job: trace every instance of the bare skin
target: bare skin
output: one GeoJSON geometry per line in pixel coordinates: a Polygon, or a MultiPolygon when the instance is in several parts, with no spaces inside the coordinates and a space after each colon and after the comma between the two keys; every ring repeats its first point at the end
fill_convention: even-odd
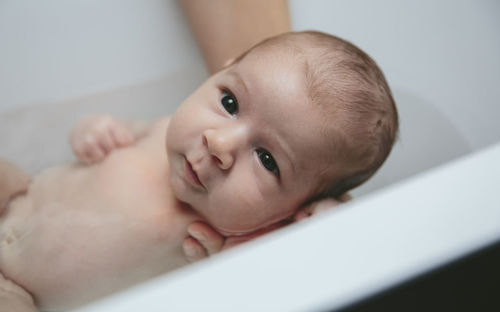
{"type": "MultiPolygon", "coordinates": [[[[60,194],[73,189],[82,181],[66,178],[62,184],[56,181],[73,171],[83,169],[78,166],[50,170],[36,177],[29,194],[18,197],[9,210],[17,209],[18,213],[6,212],[9,216],[0,218],[2,232],[1,258],[2,270],[8,271],[34,295],[39,306],[49,308],[66,307],[81,303],[150,276],[170,269],[166,264],[176,258],[178,265],[183,263],[179,247],[168,237],[185,238],[182,247],[188,262],[193,262],[258,237],[286,225],[280,223],[246,235],[226,238],[204,222],[194,222],[187,227],[187,233],[177,226],[179,234],[170,233],[160,238],[164,252],[158,252],[155,261],[147,261],[147,269],[130,260],[120,262],[137,273],[130,279],[107,277],[107,289],[98,288],[103,279],[81,280],[86,276],[110,275],[109,267],[96,266],[88,262],[95,258],[102,260],[104,255],[113,260],[113,266],[121,264],[116,262],[115,253],[130,248],[140,248],[144,253],[149,248],[159,248],[152,236],[153,231],[163,232],[173,226],[165,219],[153,222],[154,230],[149,233],[136,221],[142,219],[143,225],[152,224],[145,213],[121,210],[127,206],[98,205],[99,212],[85,204],[86,199],[70,207],[62,203],[66,200],[59,195],[59,205],[56,198],[51,198],[56,188],[60,194]],[[134,239],[130,240],[130,232],[122,233],[127,239],[120,240],[120,247],[110,246],[122,229],[140,228],[134,232],[134,239]],[[113,221],[113,226],[104,227],[104,231],[95,231],[91,221],[93,217],[102,218],[98,223],[113,221]],[[44,246],[53,245],[50,249],[26,250],[27,246],[42,241],[44,246]],[[85,251],[72,248],[71,245],[84,246],[97,237],[101,242],[96,246],[86,246],[85,251]],[[15,220],[27,216],[34,220],[25,227],[15,220]],[[38,211],[33,210],[33,201],[28,205],[31,210],[25,210],[28,199],[34,200],[40,204],[38,211]],[[68,270],[68,266],[54,266],[54,263],[73,263],[70,274],[62,272],[68,270]],[[18,252],[24,259],[8,258],[13,251],[18,252]],[[108,253],[101,254],[108,239],[108,253]],[[41,220],[43,226],[32,226],[35,222],[41,220]],[[70,281],[76,278],[78,285],[72,285],[70,281]],[[35,263],[31,261],[31,256],[40,260],[35,263]],[[44,274],[48,267],[51,271],[50,275],[44,274]],[[63,234],[64,238],[62,243],[57,242],[63,234]],[[64,284],[64,290],[55,285],[64,284]],[[26,236],[19,231],[29,232],[26,236]],[[65,226],[60,225],[61,218],[65,226]],[[85,232],[89,227],[93,229],[85,232]]],[[[129,151],[124,154],[115,152],[115,159],[134,157],[138,153],[130,148],[138,140],[145,147],[154,142],[155,130],[162,132],[168,120],[164,120],[151,127],[146,123],[125,123],[108,116],[95,116],[82,121],[75,127],[70,139],[73,150],[81,161],[91,165],[101,161],[114,149],[128,147],[129,151]]],[[[1,308],[14,311],[36,311],[34,300],[28,291],[0,274],[0,294],[1,308]]],[[[26,192],[30,182],[30,177],[14,164],[1,160],[0,165],[2,182],[1,195],[5,200],[26,192]]],[[[295,217],[295,222],[337,205],[338,201],[328,200],[310,206],[300,211],[295,217]]],[[[187,213],[183,208],[170,210],[170,215],[181,212],[184,216],[178,216],[175,220],[185,220],[184,227],[193,220],[191,211],[187,213]]],[[[117,163],[109,168],[91,169],[99,171],[101,176],[110,178],[117,163]]],[[[168,207],[165,212],[150,210],[151,215],[166,216],[168,207]]],[[[85,179],[96,179],[96,174],[90,173],[85,179]]],[[[133,162],[128,161],[128,166],[134,166],[133,162]]],[[[92,192],[94,197],[100,194],[92,192]]],[[[107,188],[111,193],[114,188],[107,188]]],[[[119,275],[119,269],[114,273],[119,275]]]]}
{"type": "Polygon", "coordinates": [[[182,7],[203,55],[209,71],[212,74],[220,70],[228,59],[235,58],[258,42],[262,40],[291,30],[288,4],[286,0],[213,0],[209,1],[201,0],[181,0],[182,7]]]}
{"type": "Polygon", "coordinates": [[[12,198],[21,193],[25,192],[30,182],[31,178],[21,169],[14,164],[6,160],[0,159],[0,215],[1,215],[6,206],[8,201],[12,198]]]}
{"type": "Polygon", "coordinates": [[[210,256],[252,240],[285,226],[291,222],[299,222],[311,217],[336,208],[341,204],[349,201],[353,198],[347,193],[341,196],[337,199],[327,198],[320,201],[314,202],[300,210],[289,223],[276,223],[271,226],[249,234],[241,236],[235,236],[225,237],[209,225],[202,222],[195,222],[190,225],[187,230],[190,235],[183,241],[183,247],[187,260],[192,263],[206,258],[210,256]]]}
{"type": "MultiPolygon", "coordinates": [[[[13,307],[22,311],[36,311],[34,301],[40,308],[61,309],[78,305],[146,279],[237,245],[282,227],[286,223],[277,223],[247,235],[225,238],[191,210],[176,200],[169,190],[168,165],[163,145],[169,119],[165,118],[152,125],[142,122],[131,123],[117,120],[109,116],[94,116],[81,121],[71,133],[70,142],[75,154],[85,165],[77,164],[52,168],[35,177],[32,181],[21,169],[5,161],[0,162],[3,173],[2,197],[14,198],[0,219],[0,288],[1,307],[5,309],[13,307]]],[[[304,209],[295,217],[296,221],[319,212],[317,204],[304,209]]]]}
{"type": "Polygon", "coordinates": [[[22,288],[11,281],[4,278],[4,277],[0,272],[0,307],[1,311],[24,312],[33,312],[37,311],[32,296],[22,288]]]}
{"type": "MultiPolygon", "coordinates": [[[[70,142],[75,154],[85,165],[78,164],[51,168],[35,177],[31,184],[29,177],[17,167],[7,162],[1,162],[5,179],[10,178],[9,187],[2,188],[2,195],[7,198],[16,196],[0,219],[0,288],[1,308],[15,307],[24,311],[36,311],[34,304],[44,309],[62,309],[78,305],[215,253],[255,238],[281,227],[286,223],[277,223],[246,235],[226,238],[213,229],[200,217],[175,199],[170,190],[168,178],[168,162],[162,145],[169,120],[165,118],[152,125],[119,121],[109,116],[96,116],[82,120],[71,133],[70,142]]],[[[318,212],[318,205],[311,205],[296,216],[296,221],[318,212]]]]}
{"type": "Polygon", "coordinates": [[[102,116],[81,122],[72,134],[71,145],[80,159],[90,165],[75,164],[51,168],[34,177],[26,193],[13,199],[0,219],[0,270],[6,279],[13,281],[32,295],[39,308],[57,310],[72,307],[102,296],[186,264],[181,242],[187,235],[186,229],[191,222],[202,219],[172,195],[168,179],[168,162],[164,148],[164,140],[168,117],[148,127],[131,127],[108,116],[102,116]]]}
{"type": "Polygon", "coordinates": [[[82,163],[51,168],[34,178],[26,194],[13,198],[0,220],[0,270],[7,279],[13,281],[33,295],[36,304],[45,309],[64,309],[92,300],[188,263],[184,256],[183,243],[189,235],[188,226],[201,220],[226,236],[240,236],[232,242],[240,242],[278,228],[304,208],[302,204],[315,193],[321,182],[317,178],[327,179],[336,172],[334,166],[318,168],[315,164],[329,164],[330,155],[322,129],[317,126],[321,124],[321,111],[310,106],[301,70],[294,56],[286,49],[276,47],[269,51],[254,51],[241,60],[212,76],[182,104],[172,118],[165,118],[152,124],[122,122],[109,116],[94,117],[83,121],[75,127],[70,139],[71,146],[82,163]]]}
{"type": "MultiPolygon", "coordinates": [[[[5,209],[9,200],[20,194],[26,192],[31,179],[25,172],[15,165],[5,160],[0,159],[0,217],[5,209]]],[[[32,296],[21,287],[9,280],[5,279],[5,278],[0,271],[0,310],[5,311],[28,312],[37,311],[32,296]]]]}
{"type": "MultiPolygon", "coordinates": [[[[113,233],[94,233],[93,228],[85,227],[83,219],[102,214],[126,216],[120,224],[124,229],[127,225],[126,219],[134,220],[134,213],[126,214],[111,202],[99,204],[99,196],[106,196],[100,192],[91,191],[86,195],[95,196],[93,201],[87,203],[82,199],[85,195],[79,196],[79,201],[67,207],[63,204],[69,200],[67,194],[90,181],[98,180],[119,170],[110,165],[93,165],[91,173],[83,174],[82,166],[66,166],[62,168],[49,170],[37,177],[30,186],[31,178],[16,166],[0,159],[0,271],[12,270],[10,278],[17,277],[31,289],[39,305],[56,306],[74,305],[124,286],[112,278],[109,284],[91,291],[93,284],[86,279],[80,284],[81,289],[90,286],[81,293],[77,288],[75,298],[75,286],[63,281],[75,276],[81,278],[86,274],[97,274],[105,269],[89,262],[98,250],[119,239],[119,228],[113,233]],[[36,243],[37,236],[43,229],[44,246],[53,240],[58,243],[49,250],[27,252],[27,245],[36,243]],[[68,267],[55,265],[75,257],[85,263],[73,273],[63,272],[68,267]],[[45,222],[44,227],[31,227],[12,221],[24,217],[45,222]],[[22,273],[22,264],[31,265],[26,259],[32,256],[37,259],[37,264],[26,271],[34,274],[22,273]],[[44,265],[50,268],[53,277],[44,284],[43,279],[45,270],[35,272],[37,268],[43,269],[44,265]],[[75,238],[87,241],[78,246],[64,246],[64,242],[70,242],[75,238]],[[17,252],[16,257],[27,257],[19,264],[13,267],[11,254],[17,252]],[[81,172],[79,178],[69,178],[71,172],[81,172]],[[81,225],[80,231],[67,231],[74,225],[81,225]],[[6,213],[2,216],[8,202],[16,196],[6,213]],[[56,283],[60,277],[63,286],[56,287],[50,283],[56,283]],[[93,237],[99,237],[99,244],[91,244],[93,237]],[[55,301],[52,297],[57,291],[62,291],[55,301]],[[41,208],[50,205],[50,209],[33,209],[39,204],[41,208]],[[29,185],[29,194],[19,196],[27,190],[29,185]],[[74,293],[64,299],[64,293],[74,293]],[[88,250],[77,249],[83,246],[88,250]],[[28,285],[35,280],[34,286],[28,285]],[[49,199],[54,194],[55,198],[49,199]]],[[[211,73],[218,71],[228,59],[233,58],[262,39],[290,30],[288,7],[286,0],[272,1],[244,1],[220,0],[215,3],[211,2],[184,0],[182,4],[211,73]],[[227,16],[233,16],[229,24],[227,16]],[[226,35],[220,36],[222,30],[226,35]]],[[[81,163],[92,164],[104,159],[111,150],[132,145],[146,134],[148,126],[141,124],[111,125],[112,134],[102,130],[110,120],[107,116],[104,121],[88,120],[78,125],[81,130],[86,128],[96,135],[87,136],[86,143],[74,136],[81,131],[73,131],[72,146],[81,163]],[[96,139],[100,134],[104,134],[100,141],[96,139]],[[110,140],[110,135],[115,135],[115,141],[110,140]],[[79,145],[73,144],[80,141],[79,145]]],[[[36,311],[32,297],[20,286],[7,279],[0,273],[0,310],[17,311],[36,311]]],[[[164,265],[172,259],[163,259],[162,263],[141,273],[141,265],[131,271],[139,273],[126,282],[147,278],[153,271],[164,270],[164,265]]],[[[161,245],[177,263],[185,263],[180,254],[180,240],[174,244],[172,240],[167,240],[172,246],[161,245]]],[[[113,158],[122,160],[123,169],[133,167],[133,152],[131,147],[128,152],[113,158]]],[[[118,183],[123,187],[136,186],[144,176],[124,169],[120,175],[135,178],[137,183],[118,183]]],[[[124,239],[120,240],[120,251],[139,244],[140,234],[134,243],[124,239]]],[[[180,209],[175,202],[175,211],[187,216],[190,221],[196,220],[190,210],[187,214],[183,205],[180,209]]],[[[162,213],[160,208],[150,208],[145,213],[162,213]]],[[[156,229],[169,226],[157,221],[154,225],[156,229]]],[[[144,236],[151,246],[151,232],[144,236]]],[[[132,266],[133,260],[121,261],[132,266]]],[[[122,192],[120,185],[111,187],[122,192]]],[[[175,229],[187,236],[186,230],[175,229]]],[[[112,248],[103,254],[112,255],[112,248]]],[[[169,237],[181,237],[170,232],[169,237]]],[[[149,249],[146,243],[141,250],[149,249]]],[[[148,202],[153,199],[148,197],[144,202],[148,202]]],[[[144,219],[140,223],[149,224],[144,219]]]]}

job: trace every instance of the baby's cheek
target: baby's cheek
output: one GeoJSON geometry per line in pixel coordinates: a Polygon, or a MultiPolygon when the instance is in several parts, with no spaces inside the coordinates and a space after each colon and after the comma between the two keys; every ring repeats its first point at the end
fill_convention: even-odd
{"type": "Polygon", "coordinates": [[[247,232],[250,230],[257,229],[269,219],[269,206],[259,192],[254,189],[241,187],[240,189],[233,188],[231,194],[222,190],[212,195],[206,217],[211,224],[219,229],[234,232],[247,232]]]}

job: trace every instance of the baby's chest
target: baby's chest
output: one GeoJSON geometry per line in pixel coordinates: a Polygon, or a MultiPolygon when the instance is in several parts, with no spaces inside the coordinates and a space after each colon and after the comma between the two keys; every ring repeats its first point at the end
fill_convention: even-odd
{"type": "Polygon", "coordinates": [[[26,195],[13,202],[10,208],[8,222],[21,233],[28,233],[33,237],[51,236],[43,238],[47,242],[55,242],[61,238],[73,241],[86,240],[85,237],[98,236],[100,241],[112,241],[114,236],[121,236],[127,233],[134,233],[133,229],[137,229],[136,236],[141,236],[141,229],[151,228],[151,224],[163,223],[159,229],[163,230],[169,227],[172,211],[172,199],[167,180],[167,165],[139,149],[131,148],[113,152],[104,162],[91,166],[63,166],[50,169],[35,178],[26,195]]]}
{"type": "Polygon", "coordinates": [[[140,151],[130,149],[113,153],[102,163],[92,166],[69,166],[50,169],[35,178],[27,194],[12,203],[8,215],[0,226],[1,232],[11,232],[12,249],[22,246],[23,251],[41,255],[43,253],[63,255],[66,251],[78,256],[79,250],[85,250],[87,254],[105,255],[105,250],[116,251],[119,245],[128,249],[139,245],[146,247],[160,243],[168,245],[172,228],[171,224],[175,216],[165,171],[166,167],[140,151]]]}
{"type": "Polygon", "coordinates": [[[168,165],[166,156],[160,155],[152,155],[132,149],[125,149],[112,154],[102,163],[93,168],[88,178],[88,186],[82,186],[83,195],[89,201],[98,206],[105,206],[100,209],[118,211],[136,219],[146,218],[151,214],[160,213],[167,209],[172,199],[168,179],[168,165]]]}
{"type": "Polygon", "coordinates": [[[180,244],[185,234],[180,226],[179,217],[168,186],[166,166],[145,155],[133,150],[125,150],[112,154],[103,164],[87,167],[62,167],[49,170],[36,178],[27,195],[13,202],[9,214],[0,227],[8,242],[0,247],[0,269],[42,298],[59,298],[65,289],[74,293],[82,293],[80,286],[86,289],[98,289],[100,284],[108,284],[111,279],[117,285],[125,285],[183,264],[180,254],[180,244]],[[102,283],[96,283],[96,277],[103,278],[102,283]]]}

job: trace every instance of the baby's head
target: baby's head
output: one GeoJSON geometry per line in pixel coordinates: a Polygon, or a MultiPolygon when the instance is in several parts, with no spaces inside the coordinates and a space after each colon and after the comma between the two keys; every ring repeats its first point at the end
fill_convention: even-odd
{"type": "Polygon", "coordinates": [[[396,136],[398,125],[397,111],[385,78],[373,60],[358,48],[341,39],[318,32],[286,33],[259,43],[209,79],[181,105],[170,121],[167,137],[167,149],[170,165],[170,178],[173,191],[180,200],[189,204],[213,226],[224,234],[239,234],[251,232],[289,217],[310,201],[324,197],[336,197],[359,185],[371,177],[387,158],[396,136]]]}

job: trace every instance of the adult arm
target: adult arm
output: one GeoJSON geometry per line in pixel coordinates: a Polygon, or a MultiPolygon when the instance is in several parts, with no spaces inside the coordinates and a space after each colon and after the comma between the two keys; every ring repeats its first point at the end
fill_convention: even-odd
{"type": "Polygon", "coordinates": [[[287,0],[182,0],[181,4],[188,21],[201,50],[210,73],[215,73],[223,67],[227,60],[238,56],[249,48],[264,39],[291,30],[289,13],[287,0]]]}

